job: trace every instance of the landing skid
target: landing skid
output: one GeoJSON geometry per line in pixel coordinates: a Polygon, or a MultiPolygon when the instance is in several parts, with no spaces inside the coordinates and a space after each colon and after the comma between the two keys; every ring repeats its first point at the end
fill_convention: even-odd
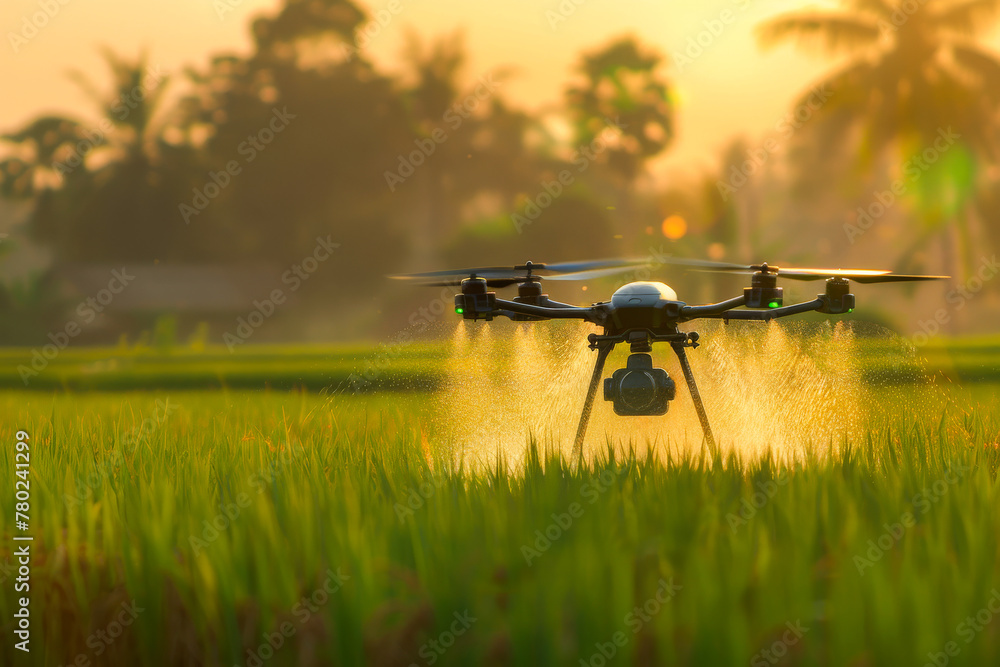
{"type": "Polygon", "coordinates": [[[617,343],[629,341],[632,352],[649,352],[653,342],[669,342],[678,359],[703,430],[705,440],[711,449],[715,449],[715,442],[706,411],[684,348],[697,346],[698,333],[675,333],[659,335],[646,331],[633,331],[619,336],[600,336],[592,333],[588,338],[591,349],[596,349],[598,353],[594,369],[588,389],[577,431],[573,451],[573,459],[577,458],[581,455],[584,441],[598,386],[601,381],[606,360],[617,343]]]}

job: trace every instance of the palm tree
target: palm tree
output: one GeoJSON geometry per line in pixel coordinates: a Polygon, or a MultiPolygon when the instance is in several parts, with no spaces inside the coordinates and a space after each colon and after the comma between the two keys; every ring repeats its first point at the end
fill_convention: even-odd
{"type": "Polygon", "coordinates": [[[35,234],[55,244],[59,258],[81,261],[151,260],[169,257],[181,244],[175,227],[169,224],[180,190],[172,181],[176,170],[165,164],[165,153],[171,161],[178,155],[162,138],[157,117],[167,77],[150,66],[145,54],[133,59],[125,59],[106,48],[103,52],[111,77],[111,86],[104,90],[76,71],[70,74],[90,97],[100,113],[100,121],[93,129],[103,140],[77,171],[86,171],[89,185],[82,193],[63,192],[64,207],[54,210],[38,209],[33,223],[35,234]]]}
{"type": "Polygon", "coordinates": [[[792,39],[831,55],[847,55],[846,63],[822,82],[831,91],[830,100],[817,111],[817,126],[822,127],[829,148],[851,140],[858,169],[871,173],[875,161],[895,155],[904,170],[918,165],[920,176],[907,183],[906,195],[921,221],[916,243],[903,254],[902,261],[907,263],[912,253],[935,238],[942,240],[945,267],[950,270],[967,261],[972,244],[967,212],[974,197],[974,184],[982,166],[996,159],[995,119],[1000,100],[1000,61],[976,45],[974,38],[983,34],[1000,13],[1000,0],[925,0],[919,3],[896,0],[841,0],[845,10],[807,10],[780,15],[759,27],[759,38],[766,48],[792,39]],[[939,137],[948,132],[959,139],[942,152],[939,137]],[[929,150],[937,150],[933,165],[918,161],[929,150]],[[962,247],[956,260],[952,235],[957,235],[962,247]]]}
{"type": "MultiPolygon", "coordinates": [[[[425,45],[415,31],[409,30],[406,35],[403,57],[408,66],[413,85],[402,92],[407,105],[414,135],[426,141],[436,129],[440,133],[444,116],[459,98],[459,76],[466,59],[463,33],[459,31],[425,45]]],[[[463,169],[468,149],[467,139],[469,127],[465,126],[466,132],[458,132],[446,142],[435,146],[435,154],[422,166],[417,178],[421,195],[414,218],[413,259],[416,266],[437,264],[436,250],[449,233],[454,231],[458,216],[457,181],[452,176],[463,169]]]]}
{"type": "Polygon", "coordinates": [[[661,75],[663,57],[642,47],[633,37],[626,36],[597,51],[584,55],[577,69],[583,81],[566,89],[566,103],[574,131],[574,141],[586,147],[613,128],[618,135],[601,153],[599,158],[617,178],[620,191],[619,206],[625,225],[638,226],[638,222],[628,219],[632,214],[632,190],[647,161],[667,148],[674,137],[674,104],[669,83],[661,75]]]}
{"type": "Polygon", "coordinates": [[[424,44],[417,33],[409,31],[402,58],[407,67],[401,94],[408,111],[409,128],[413,135],[434,151],[419,168],[411,185],[396,192],[411,193],[418,197],[411,215],[414,221],[414,266],[429,266],[440,262],[436,253],[460,231],[467,220],[513,208],[520,194],[537,188],[537,164],[525,141],[533,123],[529,116],[509,106],[502,96],[503,86],[512,72],[505,68],[489,71],[467,84],[461,82],[466,56],[464,35],[460,30],[424,44]]]}
{"type": "Polygon", "coordinates": [[[72,172],[71,165],[75,163],[74,157],[104,143],[101,137],[89,131],[77,121],[56,116],[41,116],[17,131],[3,134],[0,139],[12,146],[11,154],[0,162],[0,194],[9,199],[23,200],[40,196],[47,191],[61,187],[72,172]]]}
{"type": "Polygon", "coordinates": [[[113,79],[110,92],[102,92],[81,74],[73,73],[74,78],[95,101],[101,113],[99,123],[87,125],[65,117],[45,116],[32,121],[20,130],[3,135],[2,139],[13,145],[12,154],[0,164],[0,193],[7,197],[31,200],[33,205],[28,225],[33,236],[51,246],[57,262],[129,259],[155,259],[168,250],[169,225],[164,224],[171,210],[176,210],[177,190],[168,186],[170,170],[163,167],[163,152],[174,153],[161,139],[152,120],[163,90],[164,76],[148,67],[145,56],[128,62],[106,49],[104,55],[113,79]]]}
{"type": "Polygon", "coordinates": [[[109,129],[107,145],[126,161],[137,161],[148,162],[155,157],[157,149],[157,137],[153,120],[159,108],[167,77],[149,64],[148,56],[142,54],[132,61],[123,58],[106,48],[101,51],[111,73],[112,83],[110,94],[101,90],[84,74],[78,70],[71,71],[70,76],[92,100],[100,111],[102,119],[101,126],[109,129]]]}

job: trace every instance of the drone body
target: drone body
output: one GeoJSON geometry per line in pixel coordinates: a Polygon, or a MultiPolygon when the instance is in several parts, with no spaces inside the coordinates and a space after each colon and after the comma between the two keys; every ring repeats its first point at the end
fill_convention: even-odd
{"type": "Polygon", "coordinates": [[[678,325],[695,319],[752,320],[763,321],[811,311],[834,315],[852,312],[856,298],[850,291],[850,281],[870,283],[936,280],[944,276],[897,275],[887,271],[824,269],[786,269],[764,264],[748,266],[693,260],[671,259],[668,263],[699,270],[751,274],[751,284],[741,296],[716,303],[692,306],[678,300],[676,292],[663,282],[633,281],[617,289],[608,301],[579,306],[552,301],[542,290],[541,280],[580,280],[627,272],[647,265],[644,260],[607,260],[550,265],[527,263],[513,268],[499,267],[415,274],[397,277],[428,285],[460,285],[461,293],[455,296],[455,312],[470,320],[488,320],[501,315],[515,321],[539,321],[553,319],[579,319],[603,327],[603,333],[588,335],[589,346],[598,352],[575,440],[574,455],[581,453],[586,429],[606,359],[617,343],[629,343],[631,352],[625,368],[617,370],[604,383],[604,397],[619,415],[663,415],[676,394],[676,386],[665,370],[653,368],[650,353],[654,342],[668,342],[676,354],[708,444],[715,446],[708,418],[684,349],[698,347],[698,333],[680,331],[678,325]],[[825,292],[812,301],[783,306],[783,289],[777,286],[778,276],[798,280],[825,280],[825,292]],[[499,299],[490,287],[500,288],[518,285],[518,296],[511,300],[499,299]]]}

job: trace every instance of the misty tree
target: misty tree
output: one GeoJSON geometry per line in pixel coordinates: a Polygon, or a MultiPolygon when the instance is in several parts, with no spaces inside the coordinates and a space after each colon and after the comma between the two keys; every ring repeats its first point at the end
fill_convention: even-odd
{"type": "MultiPolygon", "coordinates": [[[[901,261],[905,263],[933,240],[941,242],[945,267],[954,275],[958,266],[966,265],[976,240],[971,237],[969,211],[983,166],[996,160],[995,120],[1000,98],[1000,61],[973,41],[987,32],[1000,11],[1000,0],[928,0],[919,3],[888,0],[840,0],[844,10],[804,10],[781,15],[759,26],[759,37],[766,47],[790,40],[830,56],[847,56],[845,63],[823,79],[832,91],[831,99],[817,113],[826,148],[821,154],[837,155],[837,146],[849,145],[854,168],[860,175],[871,171],[888,155],[893,155],[901,183],[893,197],[905,198],[916,216],[912,245],[902,251],[901,261]]],[[[857,221],[844,227],[849,234],[860,235],[871,222],[857,221]]]]}
{"type": "Polygon", "coordinates": [[[647,161],[667,148],[675,136],[675,105],[670,84],[663,76],[664,57],[645,48],[634,37],[623,37],[598,50],[583,55],[576,69],[581,80],[566,89],[565,100],[575,142],[579,146],[590,147],[596,162],[606,165],[619,190],[617,201],[621,222],[628,230],[645,225],[631,218],[634,214],[633,191],[647,161]]]}

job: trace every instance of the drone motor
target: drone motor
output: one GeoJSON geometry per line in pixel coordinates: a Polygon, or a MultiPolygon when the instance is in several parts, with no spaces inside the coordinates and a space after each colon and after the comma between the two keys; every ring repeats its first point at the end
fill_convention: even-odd
{"type": "Polygon", "coordinates": [[[522,282],[518,285],[518,296],[513,300],[517,302],[537,305],[541,305],[547,296],[543,291],[540,280],[535,279],[522,282]]]}
{"type": "Polygon", "coordinates": [[[488,292],[488,280],[473,276],[461,281],[461,294],[455,295],[455,312],[462,315],[464,319],[474,320],[481,319],[492,321],[493,313],[496,309],[496,292],[488,292]]]}
{"type": "Polygon", "coordinates": [[[751,278],[751,287],[743,289],[747,308],[777,308],[783,305],[783,288],[777,286],[777,272],[765,263],[760,266],[760,270],[754,273],[751,278]]]}
{"type": "Polygon", "coordinates": [[[848,280],[834,277],[826,281],[826,294],[819,297],[824,300],[824,307],[818,311],[828,314],[841,314],[853,312],[855,305],[855,296],[850,293],[850,284],[848,280]]]}

